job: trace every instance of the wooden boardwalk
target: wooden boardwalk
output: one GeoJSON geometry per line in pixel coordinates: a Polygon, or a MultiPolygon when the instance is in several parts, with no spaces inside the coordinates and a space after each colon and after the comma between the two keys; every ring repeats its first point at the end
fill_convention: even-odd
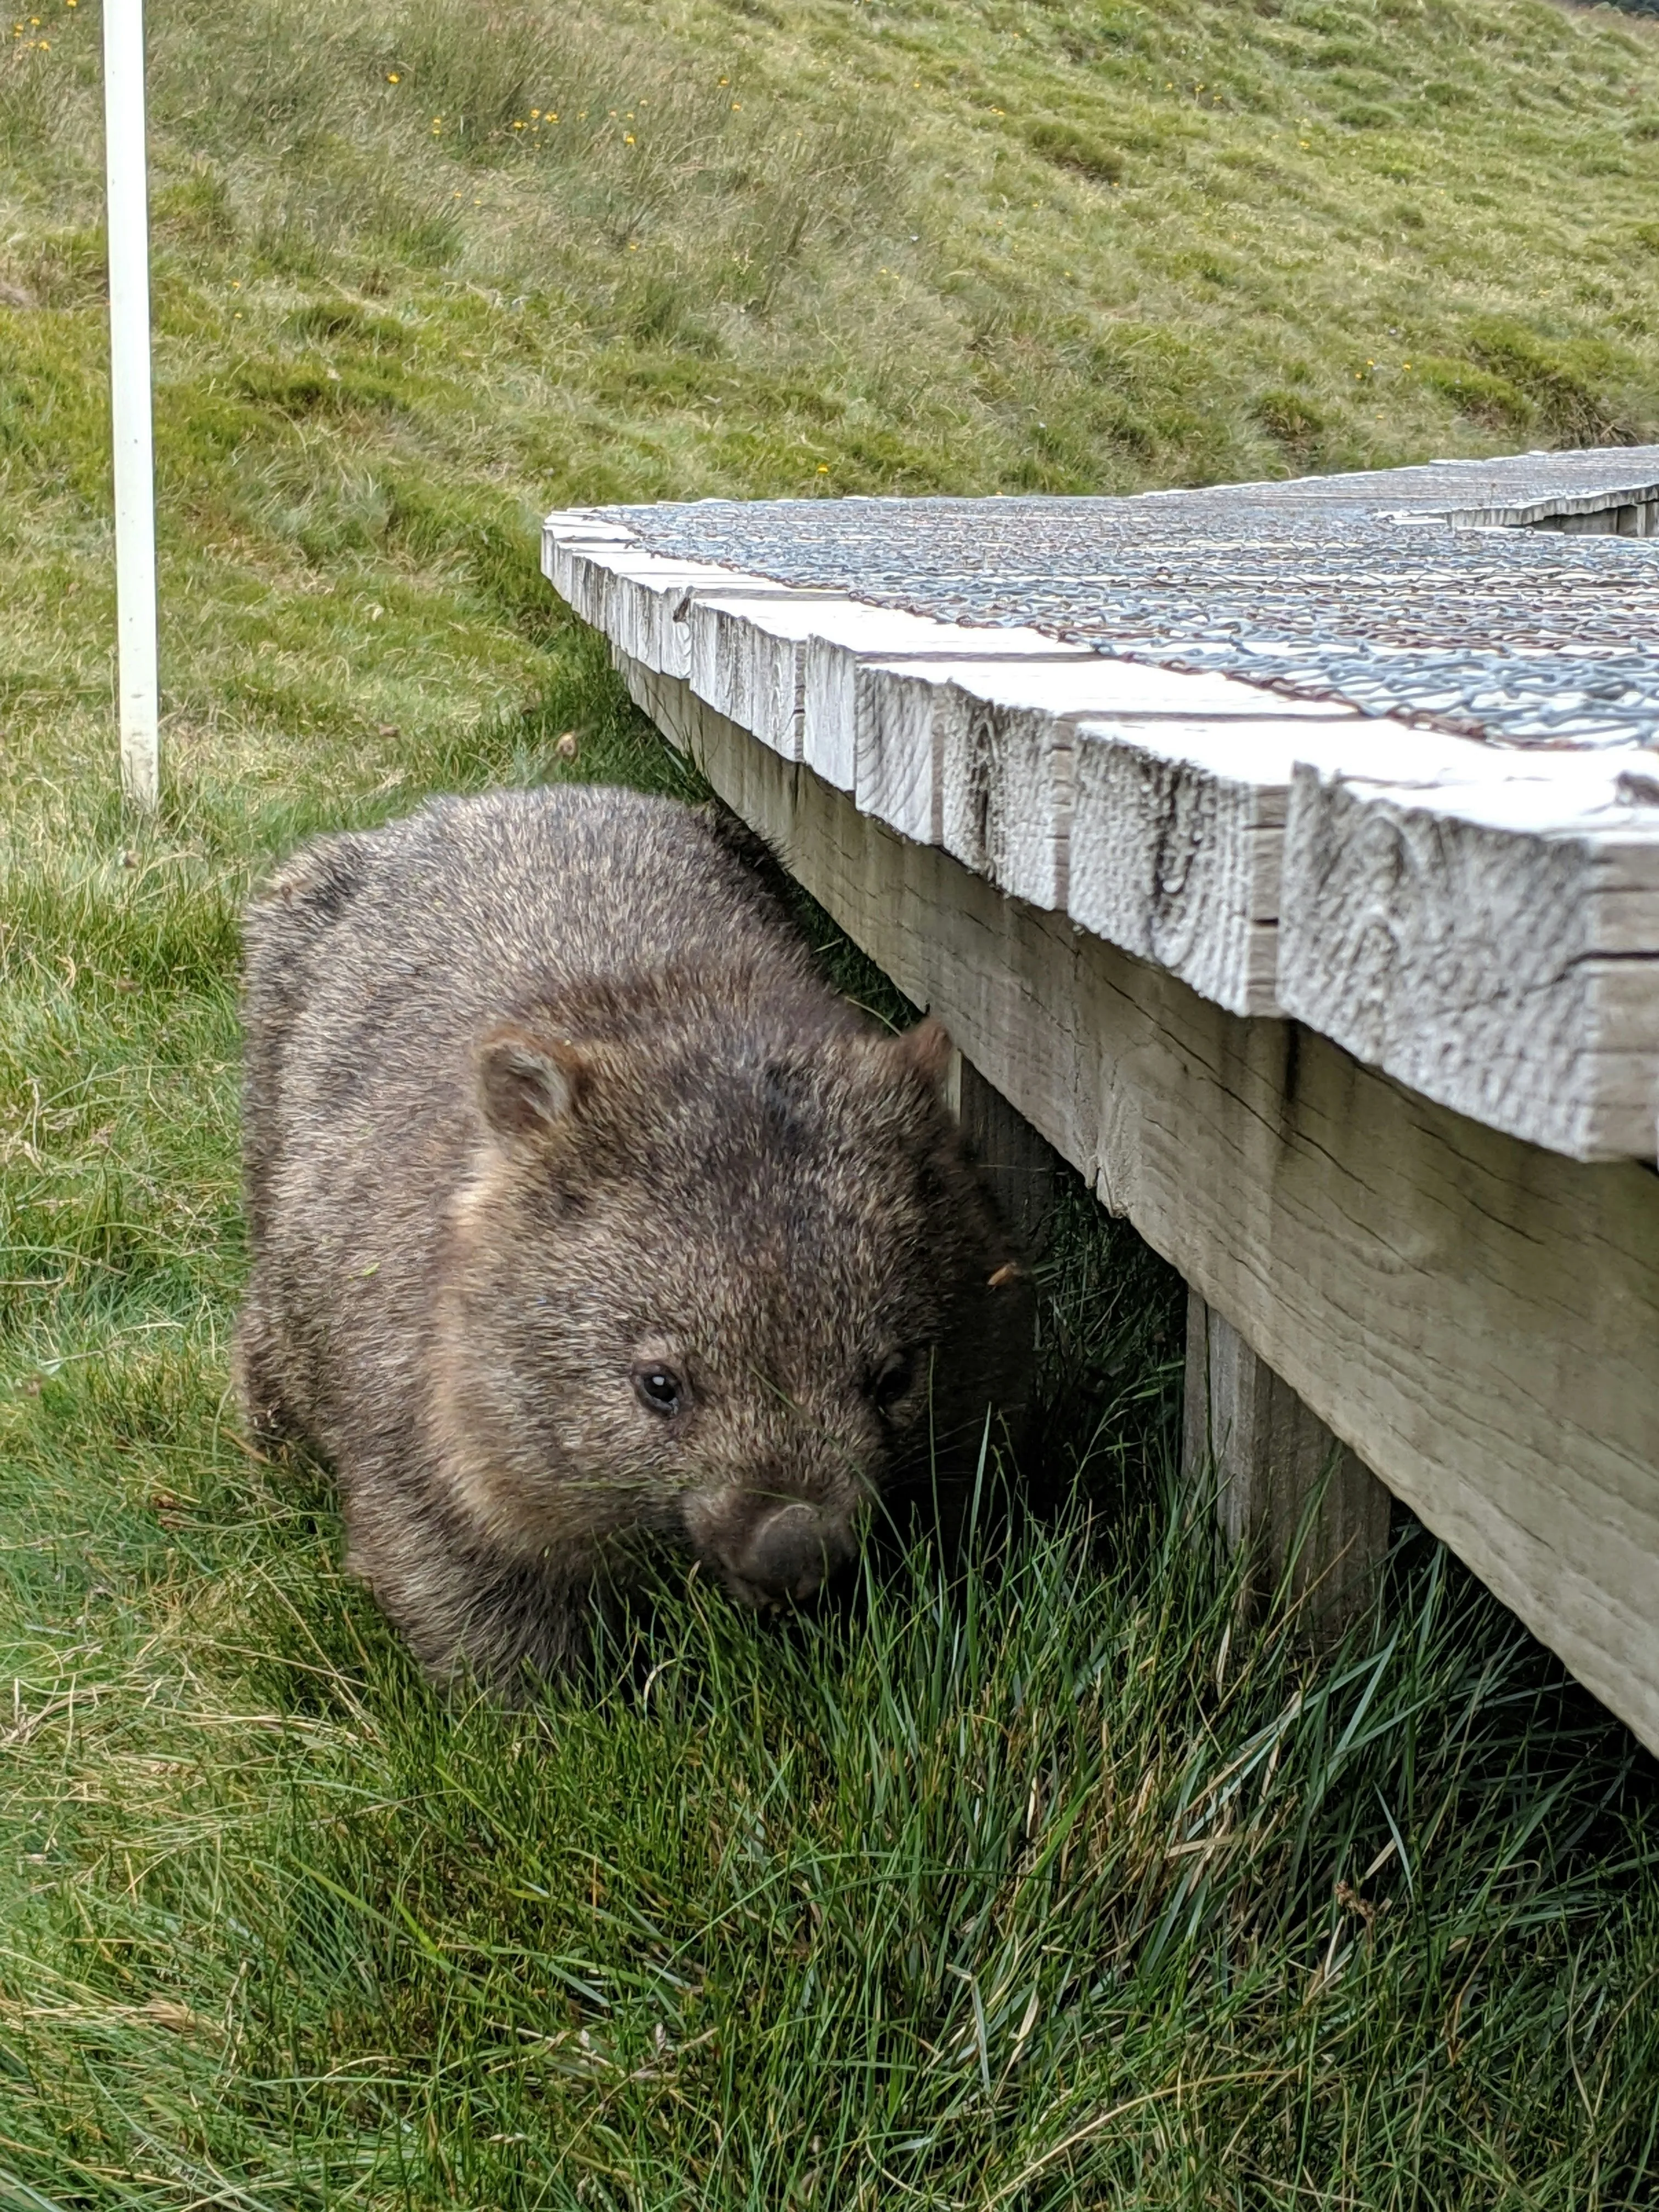
{"type": "Polygon", "coordinates": [[[1444,1538],[1649,1744],[1659,1749],[1659,449],[1615,449],[1117,500],[730,502],[562,514],[548,519],[544,562],[554,586],[605,634],[635,697],[912,1000],[942,1016],[975,1070],[1182,1271],[1192,1289],[1188,1443],[1218,1462],[1228,1528],[1282,1534],[1308,1480],[1329,1482],[1311,1557],[1339,1606],[1359,1594],[1387,1530],[1385,1485],[1444,1538]]]}

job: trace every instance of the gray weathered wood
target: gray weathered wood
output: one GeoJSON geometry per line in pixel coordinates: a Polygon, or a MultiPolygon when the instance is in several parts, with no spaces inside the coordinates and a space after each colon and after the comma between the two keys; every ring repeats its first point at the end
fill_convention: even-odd
{"type": "Polygon", "coordinates": [[[1613,490],[1602,489],[1575,495],[1558,489],[1543,497],[1508,501],[1501,504],[1452,508],[1443,519],[1456,526],[1533,528],[1571,533],[1645,536],[1659,534],[1659,486],[1650,482],[1640,482],[1613,490]]]}
{"type": "Polygon", "coordinates": [[[1559,780],[1420,789],[1366,783],[1304,765],[1296,774],[1288,812],[1280,900],[1278,992],[1282,1006],[1419,1091],[1578,1158],[1653,1153],[1659,1102],[1659,808],[1598,801],[1570,823],[1559,780]]]}
{"type": "Polygon", "coordinates": [[[762,603],[781,600],[794,605],[811,605],[816,595],[706,562],[666,560],[609,536],[593,540],[579,533],[587,526],[580,516],[561,529],[561,518],[550,517],[544,529],[543,568],[549,580],[573,609],[605,634],[615,649],[651,669],[684,678],[690,673],[692,640],[689,615],[699,590],[762,603]]]}
{"type": "Polygon", "coordinates": [[[1659,1146],[1659,784],[1632,773],[1629,755],[1545,749],[1521,752],[1356,712],[1338,701],[1287,699],[1231,676],[1149,666],[1023,630],[971,627],[643,552],[591,517],[550,517],[544,559],[552,580],[632,663],[689,680],[698,696],[919,842],[937,844],[1006,890],[1161,966],[1231,1012],[1289,1012],[1443,1104],[1577,1158],[1653,1157],[1659,1146]]]}
{"type": "MultiPolygon", "coordinates": [[[[1066,910],[1073,868],[1082,867],[1114,926],[1141,929],[1134,892],[1153,872],[1163,840],[1158,825],[1122,817],[1112,880],[1117,902],[1097,896],[1105,878],[1089,845],[1094,818],[1081,831],[1075,823],[1083,727],[1109,746],[1115,733],[1148,758],[1164,757],[1166,727],[1188,742],[1206,731],[1218,750],[1237,745],[1264,768],[1272,732],[1280,740],[1272,757],[1280,806],[1297,753],[1290,726],[1355,722],[1352,711],[1335,703],[1284,701],[1226,677],[1166,671],[1087,652],[1060,659],[1022,653],[992,660],[988,651],[970,663],[906,660],[873,665],[862,675],[854,712],[860,757],[878,750],[891,761],[907,742],[936,766],[927,812],[929,838],[1014,896],[1055,910],[1066,910]]],[[[866,777],[857,787],[867,805],[873,795],[866,777]]],[[[1231,820],[1219,828],[1239,836],[1231,820]]]]}
{"type": "Polygon", "coordinates": [[[748,600],[713,590],[693,599],[686,611],[690,681],[697,696],[788,760],[799,759],[804,707],[804,643],[817,617],[815,602],[781,595],[758,610],[748,600]]]}
{"type": "Polygon", "coordinates": [[[1169,974],[1003,894],[944,853],[901,838],[803,767],[792,767],[699,703],[686,684],[626,671],[646,709],[692,747],[722,796],[771,841],[805,885],[912,1000],[938,1013],[976,1067],[1237,1331],[1309,1407],[1480,1575],[1650,1746],[1659,1749],[1659,1177],[1636,1163],[1581,1164],[1488,1128],[1408,1091],[1296,1024],[1232,1016],[1169,974]]]}
{"type": "Polygon", "coordinates": [[[850,702],[854,756],[854,793],[861,811],[872,813],[919,842],[939,844],[944,841],[945,769],[951,696],[969,695],[993,658],[1006,663],[1090,662],[1097,659],[1088,647],[1046,638],[1034,630],[981,632],[976,655],[963,654],[955,659],[933,654],[907,659],[860,663],[854,670],[850,702]]]}
{"type": "Polygon", "coordinates": [[[1289,1596],[1305,1622],[1328,1635],[1338,1632],[1373,1601],[1389,1540],[1390,1503],[1389,1492],[1196,1290],[1188,1290],[1182,1465],[1189,1483],[1214,1486],[1218,1523],[1229,1550],[1249,1547],[1252,1558],[1247,1594],[1259,1603],[1289,1575],[1289,1596]]]}
{"type": "Polygon", "coordinates": [[[1001,652],[999,632],[957,625],[830,594],[796,593],[759,599],[742,589],[713,586],[691,592],[684,617],[690,625],[690,681],[699,696],[788,758],[801,757],[838,788],[853,790],[856,775],[854,698],[858,668],[868,659],[904,653],[972,655],[1001,652]]]}

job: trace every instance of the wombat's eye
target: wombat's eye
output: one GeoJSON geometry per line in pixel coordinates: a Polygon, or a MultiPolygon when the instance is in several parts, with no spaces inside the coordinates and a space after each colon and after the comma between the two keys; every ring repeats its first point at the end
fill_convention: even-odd
{"type": "Polygon", "coordinates": [[[897,1352],[889,1356],[873,1373],[868,1385],[869,1395],[878,1409],[884,1413],[892,1409],[908,1392],[915,1378],[915,1364],[913,1355],[908,1352],[897,1352]]]}
{"type": "Polygon", "coordinates": [[[635,1368],[633,1378],[635,1390],[643,1405],[651,1411],[665,1417],[672,1416],[680,1411],[686,1396],[685,1388],[680,1377],[672,1370],[656,1364],[635,1368]]]}

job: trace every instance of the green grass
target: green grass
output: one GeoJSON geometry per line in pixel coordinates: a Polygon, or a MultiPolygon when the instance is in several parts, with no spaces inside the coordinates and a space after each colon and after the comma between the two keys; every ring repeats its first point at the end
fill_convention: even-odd
{"type": "MultiPolygon", "coordinates": [[[[1431,1544],[1404,1534],[1383,1610],[1319,1659],[1281,1608],[1250,1629],[1170,1467],[1176,1309],[1164,1271],[1071,1194],[1044,1284],[1047,1513],[1006,1519],[988,1500],[975,1572],[949,1592],[918,1555],[836,1617],[783,1634],[682,1589],[617,1656],[616,1689],[513,1715],[436,1698],[340,1573],[331,1499],[313,1471],[253,1455],[228,1403],[225,1349],[245,1258],[235,1185],[237,912],[269,858],[313,827],[380,819],[433,790],[574,774],[690,788],[537,578],[534,517],[556,502],[700,494],[1107,489],[1640,434],[1659,427],[1659,26],[1522,0],[867,7],[854,0],[614,0],[602,7],[237,0],[150,9],[167,804],[153,826],[123,819],[114,793],[95,9],[39,0],[0,57],[0,2207],[1099,2206],[1613,2212],[1659,2202],[1659,1796],[1652,1765],[1431,1544]]],[[[890,1012],[884,985],[808,915],[842,981],[890,1012]]]]}

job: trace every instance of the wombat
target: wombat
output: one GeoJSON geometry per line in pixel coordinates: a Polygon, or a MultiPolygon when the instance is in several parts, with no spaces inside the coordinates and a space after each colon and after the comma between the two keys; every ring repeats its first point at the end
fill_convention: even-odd
{"type": "Polygon", "coordinates": [[[865,1527],[906,1494],[972,1476],[993,1410],[1016,1418],[1029,1389],[1030,1285],[941,1095],[949,1040],[933,1020],[893,1037],[829,989],[787,912],[766,848],[710,813],[619,789],[589,786],[440,800],[384,830],[318,839],[289,860],[247,915],[245,1180],[254,1261],[238,1334],[238,1388],[255,1431],[303,1438],[338,1474],[349,1559],[429,1670],[467,1669],[503,1688],[583,1663],[595,1588],[623,1584],[666,1551],[690,1554],[746,1603],[801,1601],[856,1553],[865,1527]]]}

